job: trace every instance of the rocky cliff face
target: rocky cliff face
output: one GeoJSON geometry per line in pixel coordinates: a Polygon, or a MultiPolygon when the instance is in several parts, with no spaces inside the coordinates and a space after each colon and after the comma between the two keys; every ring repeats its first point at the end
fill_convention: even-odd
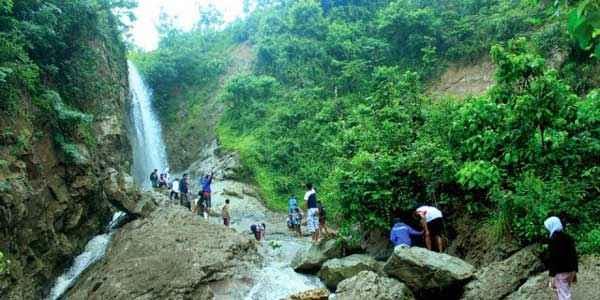
{"type": "Polygon", "coordinates": [[[60,138],[64,133],[50,124],[59,117],[43,114],[34,97],[24,92],[20,95],[17,112],[0,114],[0,217],[0,248],[8,268],[0,274],[0,299],[40,299],[47,293],[53,280],[69,265],[71,258],[82,250],[89,238],[104,229],[114,209],[102,187],[108,169],[123,171],[128,169],[131,151],[126,137],[125,124],[128,90],[125,49],[117,31],[96,32],[75,37],[86,46],[74,47],[58,71],[60,82],[45,74],[45,87],[58,91],[61,97],[73,108],[93,117],[86,135],[74,136],[68,145],[60,145],[60,138]],[[78,72],[73,70],[74,66],[79,66],[78,72]]]}

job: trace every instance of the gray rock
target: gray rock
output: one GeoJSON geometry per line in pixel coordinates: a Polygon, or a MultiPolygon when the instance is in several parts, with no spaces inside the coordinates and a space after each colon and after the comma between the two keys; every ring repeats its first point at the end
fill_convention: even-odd
{"type": "Polygon", "coordinates": [[[514,291],[529,277],[543,269],[543,263],[539,260],[538,255],[537,247],[528,247],[521,250],[505,260],[493,263],[479,270],[475,275],[476,279],[465,286],[465,290],[462,299],[469,300],[488,300],[501,299],[514,291]]]}
{"type": "Polygon", "coordinates": [[[341,245],[334,239],[320,241],[319,244],[311,246],[306,252],[298,252],[292,261],[291,266],[295,271],[305,273],[314,273],[318,272],[324,262],[329,259],[341,257],[342,253],[341,245]]]}
{"type": "Polygon", "coordinates": [[[103,182],[103,189],[109,201],[118,209],[134,216],[147,216],[155,210],[158,206],[158,199],[162,199],[165,197],[155,192],[140,192],[134,185],[132,177],[127,174],[121,173],[111,168],[106,171],[106,176],[103,182]]]}
{"type": "Polygon", "coordinates": [[[323,280],[327,287],[333,290],[337,287],[338,283],[357,274],[362,271],[372,271],[379,272],[381,268],[380,263],[370,256],[361,254],[356,254],[345,257],[327,260],[322,266],[317,275],[323,280]]]}
{"type": "Polygon", "coordinates": [[[394,277],[407,284],[412,291],[419,295],[427,297],[433,297],[436,295],[444,295],[446,296],[459,294],[461,287],[473,277],[475,270],[473,266],[458,258],[445,254],[433,252],[423,248],[416,247],[408,248],[396,247],[393,254],[389,259],[384,266],[384,270],[389,276],[394,277]]]}
{"type": "MultiPolygon", "coordinates": [[[[596,256],[587,256],[580,259],[579,271],[577,274],[577,283],[572,286],[572,298],[577,300],[580,299],[584,300],[591,299],[600,299],[600,257],[596,256]]],[[[556,296],[548,286],[550,278],[548,272],[544,272],[530,278],[515,292],[504,298],[507,300],[541,300],[554,299],[556,296]]]]}
{"type": "Polygon", "coordinates": [[[126,225],[115,235],[104,260],[97,263],[84,273],[76,285],[68,292],[68,299],[212,299],[212,292],[208,285],[214,282],[229,279],[235,274],[247,272],[253,268],[259,260],[255,243],[245,235],[237,233],[233,230],[216,224],[210,224],[191,215],[188,211],[178,208],[162,208],[151,214],[148,218],[138,219],[126,225]]]}
{"type": "Polygon", "coordinates": [[[319,288],[317,289],[313,289],[293,294],[284,299],[285,300],[325,300],[329,299],[330,293],[327,289],[323,288],[319,288]]]}
{"type": "Polygon", "coordinates": [[[366,300],[370,299],[387,300],[411,300],[415,298],[406,285],[395,279],[382,276],[370,271],[362,271],[355,276],[340,282],[336,291],[336,300],[350,300],[361,299],[366,300]]]}

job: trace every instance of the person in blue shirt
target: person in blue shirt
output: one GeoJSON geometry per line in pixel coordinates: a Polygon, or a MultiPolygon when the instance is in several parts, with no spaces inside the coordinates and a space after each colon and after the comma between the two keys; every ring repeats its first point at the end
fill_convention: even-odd
{"type": "Polygon", "coordinates": [[[423,234],[423,231],[419,231],[414,229],[397,218],[398,219],[394,219],[394,224],[390,232],[390,240],[394,247],[399,246],[406,247],[410,247],[412,244],[411,236],[419,236],[423,234]]]}
{"type": "Polygon", "coordinates": [[[292,214],[296,208],[298,208],[297,200],[295,195],[292,195],[288,200],[288,214],[292,214]]]}

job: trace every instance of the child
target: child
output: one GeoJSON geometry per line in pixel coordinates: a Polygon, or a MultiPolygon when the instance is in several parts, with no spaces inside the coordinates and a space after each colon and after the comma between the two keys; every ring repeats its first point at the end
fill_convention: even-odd
{"type": "Polygon", "coordinates": [[[296,232],[297,232],[300,237],[302,235],[301,230],[302,215],[300,209],[296,207],[292,212],[290,216],[291,229],[296,232]]]}
{"type": "Polygon", "coordinates": [[[231,200],[227,199],[225,200],[225,204],[222,208],[222,212],[223,224],[228,227],[229,227],[230,223],[229,204],[231,200]]]}

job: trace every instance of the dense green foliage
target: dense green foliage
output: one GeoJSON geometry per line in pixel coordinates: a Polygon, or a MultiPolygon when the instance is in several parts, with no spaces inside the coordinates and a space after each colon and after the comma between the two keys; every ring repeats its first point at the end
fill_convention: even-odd
{"type": "MultiPolygon", "coordinates": [[[[287,195],[301,193],[304,182],[315,183],[321,200],[332,210],[336,222],[345,225],[360,223],[366,228],[387,228],[392,217],[411,211],[418,204],[428,203],[442,207],[448,216],[467,213],[492,225],[498,235],[511,235],[526,243],[543,237],[543,218],[557,213],[570,224],[568,228],[577,237],[581,249],[587,252],[600,252],[597,216],[599,212],[600,102],[597,77],[598,61],[592,54],[593,49],[577,41],[581,38],[568,31],[568,15],[558,12],[577,8],[563,4],[555,6],[536,1],[473,0],[431,1],[332,1],[261,1],[253,13],[222,31],[238,42],[250,42],[257,56],[252,74],[241,74],[228,82],[221,97],[227,107],[218,130],[222,145],[239,152],[250,173],[260,186],[270,206],[284,208],[287,195]],[[489,53],[496,68],[494,86],[484,95],[464,99],[434,98],[428,95],[429,84],[452,62],[470,63],[489,53]],[[565,56],[557,63],[550,61],[557,51],[565,56]]],[[[186,87],[179,84],[169,87],[166,91],[186,87]]],[[[158,94],[165,87],[153,86],[158,94]]],[[[162,47],[151,55],[170,47],[162,47]]]]}
{"type": "MultiPolygon", "coordinates": [[[[22,1],[0,0],[0,114],[5,126],[3,134],[12,135],[11,127],[20,120],[33,120],[55,134],[54,140],[59,148],[64,151],[67,156],[78,155],[75,143],[85,143],[89,146],[94,146],[95,141],[90,128],[92,116],[81,112],[95,103],[104,100],[96,95],[108,95],[115,87],[107,83],[112,79],[97,74],[106,74],[107,63],[96,59],[102,51],[120,54],[124,52],[125,47],[120,37],[122,25],[113,10],[132,7],[130,1],[121,0],[67,1],[42,1],[32,0],[22,1]],[[107,49],[98,49],[99,44],[113,48],[107,49]],[[92,39],[98,36],[102,38],[104,43],[92,39]],[[34,115],[27,115],[33,111],[34,115]]],[[[19,128],[18,139],[29,145],[29,140],[36,137],[26,130],[19,128]]]]}

